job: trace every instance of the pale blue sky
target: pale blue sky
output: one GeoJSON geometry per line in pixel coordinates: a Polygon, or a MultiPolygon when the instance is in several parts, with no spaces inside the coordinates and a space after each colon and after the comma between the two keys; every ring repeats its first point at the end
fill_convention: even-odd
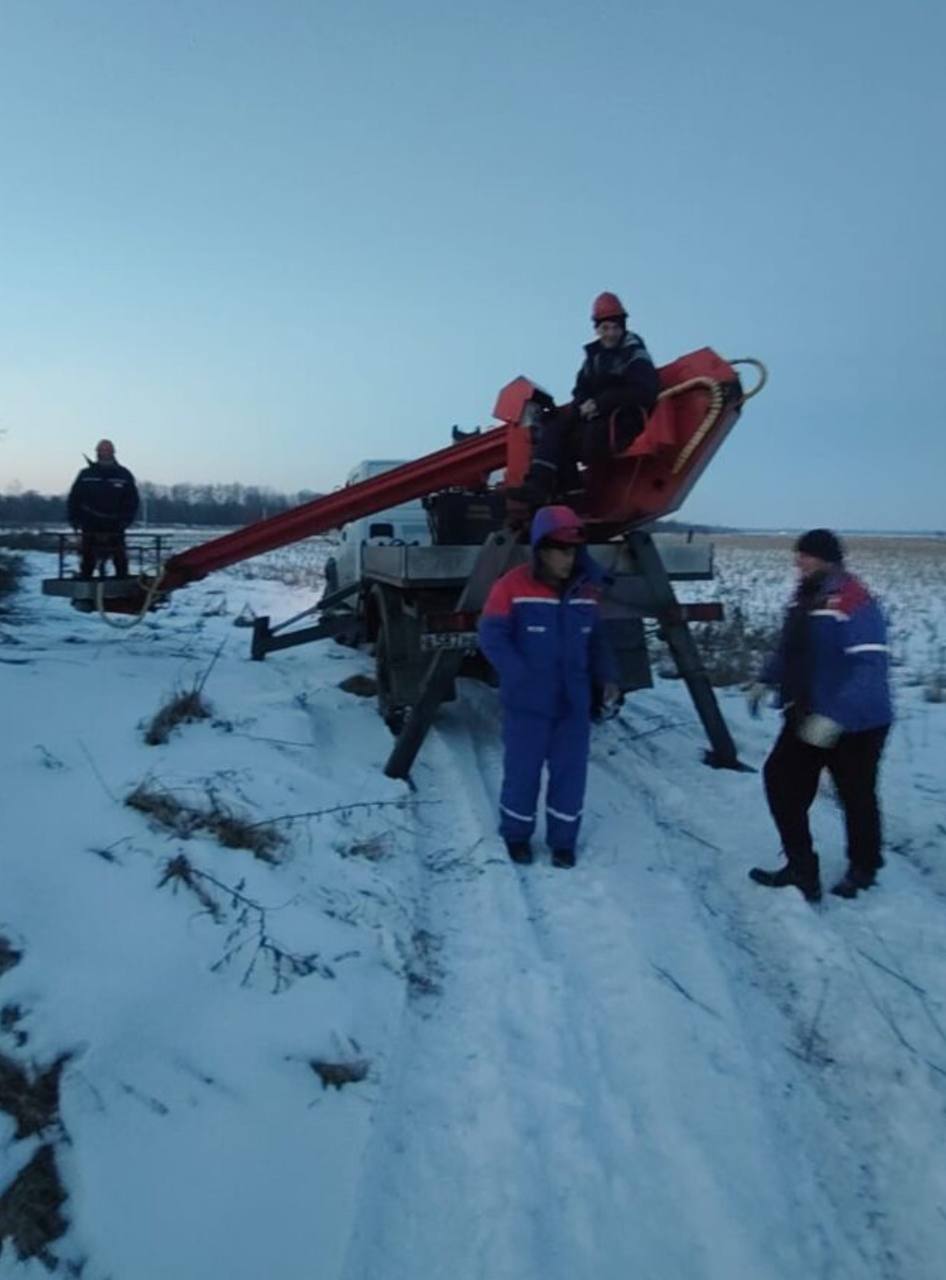
{"type": "Polygon", "coordinates": [[[450,424],[488,423],[498,387],[522,371],[565,397],[589,333],[588,306],[599,289],[619,291],[659,363],[700,345],[767,361],[772,383],[751,406],[684,508],[691,519],[734,523],[916,528],[946,526],[943,357],[946,335],[944,6],[924,2],[647,0],[486,0],[463,8],[431,0],[195,0],[0,0],[0,428],[0,483],[62,492],[98,436],[109,435],[139,477],[157,482],[235,480],[287,489],[333,487],[361,457],[415,456],[447,443],[450,424]]]}

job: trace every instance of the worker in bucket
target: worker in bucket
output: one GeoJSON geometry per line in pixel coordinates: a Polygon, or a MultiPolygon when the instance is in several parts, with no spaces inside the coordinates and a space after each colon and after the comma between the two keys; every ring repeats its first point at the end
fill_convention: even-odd
{"type": "Polygon", "coordinates": [[[69,523],[81,534],[80,578],[92,578],[98,567],[103,577],[108,560],[114,561],[116,576],[128,576],[128,559],[124,533],[137,514],[139,498],[134,476],[129,470],[117,462],[114,443],[104,438],[96,446],[96,459],[80,471],[73,484],[68,498],[67,511],[69,523]]]}
{"type": "Polygon", "coordinates": [[[881,852],[881,824],[876,788],[879,763],[892,719],[886,626],[882,612],[864,585],[844,569],[844,549],[837,535],[826,529],[814,529],[801,536],[794,545],[799,581],[785,619],[778,648],[765,667],[760,681],[749,690],[750,709],[755,715],[770,688],[775,687],[784,715],[782,730],[764,766],[764,783],[769,806],[781,838],[787,865],[774,871],[754,867],[749,873],[754,882],[773,888],[796,886],[810,902],[821,898],[819,859],[813,848],[808,816],[824,768],[831,774],[843,810],[846,828],[848,869],[831,893],[850,899],[873,884],[884,861],[881,852]]]}
{"type": "Polygon", "coordinates": [[[499,675],[504,722],[504,772],[500,802],[500,831],[513,862],[532,862],[530,840],[536,824],[538,796],[543,767],[547,765],[546,834],[555,867],[573,867],[586,782],[593,683],[602,687],[606,705],[619,698],[614,659],[602,629],[599,607],[601,573],[585,547],[585,529],[579,517],[568,506],[554,505],[541,508],[533,518],[531,529],[532,562],[508,572],[494,584],[485,603],[479,627],[479,645],[499,675]]]}
{"type": "Polygon", "coordinates": [[[659,377],[642,338],[627,328],[627,312],[615,293],[603,292],[594,300],[591,317],[597,337],[585,347],[585,358],[577,376],[570,404],[549,411],[535,427],[531,465],[522,486],[510,496],[534,507],[574,488],[578,484],[577,462],[588,464],[604,461],[623,452],[641,432],[659,394],[659,377]]]}

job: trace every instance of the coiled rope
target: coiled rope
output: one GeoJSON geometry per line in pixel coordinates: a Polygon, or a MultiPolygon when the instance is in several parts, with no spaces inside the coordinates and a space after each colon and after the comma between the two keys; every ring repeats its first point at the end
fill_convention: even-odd
{"type": "Polygon", "coordinates": [[[139,584],[144,591],[143,602],[138,612],[131,620],[119,621],[109,615],[105,608],[105,579],[96,580],[96,604],[99,615],[106,624],[121,631],[128,631],[139,624],[152,607],[155,598],[159,593],[165,577],[165,568],[162,564],[157,575],[148,582],[142,574],[138,578],[139,584]]]}

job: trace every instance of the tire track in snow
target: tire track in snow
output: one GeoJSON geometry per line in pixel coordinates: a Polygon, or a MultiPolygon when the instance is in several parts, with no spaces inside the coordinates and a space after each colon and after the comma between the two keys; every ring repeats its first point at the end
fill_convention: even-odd
{"type": "MultiPolygon", "coordinates": [[[[754,1091],[751,1060],[741,1039],[726,982],[701,939],[702,927],[687,896],[665,883],[653,890],[633,858],[602,865],[594,847],[597,822],[590,813],[584,843],[586,852],[575,873],[526,869],[521,878],[543,954],[557,956],[565,975],[568,1010],[565,1045],[576,1075],[586,1079],[585,1105],[590,1141],[610,1188],[603,1201],[609,1222],[598,1237],[608,1242],[587,1274],[655,1274],[719,1277],[747,1274],[776,1277],[817,1274],[800,1253],[792,1230],[773,1237],[770,1224],[780,1219],[786,1187],[778,1171],[776,1137],[754,1091]],[[713,987],[709,1003],[692,994],[658,963],[679,936],[686,936],[691,990],[713,987]],[[735,1126],[725,1120],[726,1110],[740,1119],[735,1126]],[[768,1186],[768,1213],[759,1203],[768,1186]]],[[[622,833],[653,830],[647,794],[613,800],[622,833]]],[[[498,791],[499,752],[481,747],[481,765],[498,791]]],[[[618,774],[625,794],[628,774],[618,774]]],[[[679,969],[679,958],[666,963],[679,969]]]]}
{"type": "MultiPolygon", "coordinates": [[[[720,1181],[717,1153],[706,1145],[734,1143],[714,1125],[708,1137],[680,1117],[679,1070],[667,1073],[667,1051],[701,1062],[705,1052],[690,1017],[706,1018],[653,972],[649,956],[636,939],[641,927],[612,885],[588,876],[591,863],[572,874],[537,866],[520,870],[509,864],[495,836],[480,847],[480,876],[448,894],[431,917],[447,932],[459,926],[462,936],[443,948],[447,976],[443,1003],[413,1037],[411,1057],[385,1099],[386,1150],[380,1150],[360,1220],[371,1237],[353,1256],[345,1280],[362,1280],[383,1265],[384,1276],[438,1276],[448,1269],[459,1277],[597,1277],[620,1280],[630,1274],[726,1278],[745,1273],[774,1280],[801,1274],[801,1258],[790,1244],[772,1244],[767,1231],[751,1229],[760,1179],[748,1178],[740,1200],[738,1172],[720,1181]],[[379,1191],[395,1179],[395,1168],[410,1181],[419,1209],[379,1191]],[[450,1089],[431,1090],[428,1077],[434,1064],[448,1062],[454,1071],[450,1089]],[[476,1125],[464,1128],[457,1095],[476,1099],[476,1125]],[[451,1214],[450,1203],[465,1205],[465,1213],[451,1214]]],[[[477,838],[494,827],[499,770],[495,709],[481,716],[474,702],[430,751],[464,837],[477,838]]],[[[714,1029],[718,1044],[710,1079],[727,1075],[725,1030],[714,1029]]]]}
{"type": "MultiPolygon", "coordinates": [[[[904,1262],[899,1240],[883,1223],[876,1175],[850,1151],[850,1117],[831,1115],[832,1098],[815,1080],[818,1044],[800,991],[778,994],[773,977],[785,954],[766,957],[774,902],[747,916],[732,879],[719,871],[727,847],[746,858],[745,830],[727,834],[740,800],[731,778],[702,768],[699,733],[680,724],[680,707],[649,709],[637,733],[604,730],[595,741],[585,834],[588,852],[574,872],[510,865],[493,831],[501,762],[495,706],[473,694],[430,740],[418,778],[422,788],[438,787],[453,826],[450,843],[471,851],[464,876],[430,873],[426,907],[431,929],[445,936],[443,999],[406,1013],[400,1048],[392,1057],[344,1280],[422,1280],[448,1272],[457,1280],[686,1275],[696,1280],[748,1275],[765,1280],[928,1277],[917,1250],[904,1262]],[[811,1062],[793,1060],[790,1040],[801,1029],[811,1062]]],[[[790,946],[810,946],[815,915],[800,902],[777,904],[790,946]]],[[[432,830],[426,855],[446,835],[432,830]]],[[[820,979],[816,956],[806,966],[820,979]]]]}
{"type": "Polygon", "coordinates": [[[499,863],[496,846],[482,841],[483,827],[467,799],[470,778],[457,772],[455,759],[435,732],[428,743],[426,759],[436,761],[435,782],[453,801],[451,843],[470,853],[463,873],[435,871],[445,832],[436,825],[417,852],[427,862],[423,914],[429,930],[444,940],[439,958],[443,971],[441,996],[410,1002],[403,1015],[400,1041],[390,1055],[361,1190],[358,1216],[343,1274],[345,1280],[417,1280],[421,1277],[522,1279],[545,1274],[544,1227],[552,1208],[543,1201],[542,1134],[527,1096],[538,1089],[546,1107],[556,1082],[541,1072],[542,1062],[554,1049],[554,992],[545,981],[528,932],[512,926],[523,907],[509,867],[499,863]],[[523,1007],[540,1015],[534,1020],[522,1017],[523,1007]]]}
{"type": "MultiPolygon", "coordinates": [[[[794,1166],[790,1217],[809,1223],[827,1275],[926,1278],[939,1276],[944,1233],[934,1197],[910,1144],[898,1154],[896,1129],[885,1139],[889,1116],[910,1109],[910,1086],[901,1081],[901,1068],[877,1044],[889,1030],[868,1008],[851,953],[871,930],[875,950],[881,941],[871,923],[871,913],[892,923],[881,897],[869,897],[853,907],[829,898],[821,911],[813,911],[796,895],[759,895],[744,878],[755,851],[740,849],[741,775],[719,775],[695,795],[679,786],[679,742],[654,736],[632,742],[626,724],[614,728],[634,753],[633,772],[644,778],[657,830],[667,830],[683,818],[697,829],[689,856],[674,858],[677,875],[715,927],[706,931],[723,965],[733,975],[732,992],[753,1035],[774,1124],[786,1135],[782,1146],[794,1166]],[[890,1185],[889,1161],[897,1165],[896,1182],[906,1179],[916,1195],[905,1198],[890,1185]],[[720,833],[735,831],[728,850],[719,846],[720,833]],[[743,854],[739,864],[720,855],[743,854]],[[768,1035],[757,1034],[768,1017],[768,1035]]],[[[938,1060],[943,1047],[938,1020],[910,988],[896,962],[890,983],[911,1007],[918,1042],[921,1029],[938,1060]]],[[[752,812],[765,841],[772,842],[759,780],[752,788],[752,812]]],[[[924,1104],[941,1113],[944,1079],[927,1077],[924,1104]]],[[[926,1151],[928,1173],[937,1163],[926,1151]]]]}

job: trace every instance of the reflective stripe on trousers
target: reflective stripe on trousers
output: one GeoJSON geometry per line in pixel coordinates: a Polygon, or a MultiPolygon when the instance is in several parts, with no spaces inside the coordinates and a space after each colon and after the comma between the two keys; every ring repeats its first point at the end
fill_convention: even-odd
{"type": "Polygon", "coordinates": [[[543,767],[547,764],[546,825],[547,841],[551,849],[573,849],[578,838],[586,781],[591,719],[586,711],[574,712],[555,718],[507,709],[503,713],[504,773],[500,803],[500,833],[504,839],[515,841],[527,840],[535,830],[538,797],[543,767]]]}

